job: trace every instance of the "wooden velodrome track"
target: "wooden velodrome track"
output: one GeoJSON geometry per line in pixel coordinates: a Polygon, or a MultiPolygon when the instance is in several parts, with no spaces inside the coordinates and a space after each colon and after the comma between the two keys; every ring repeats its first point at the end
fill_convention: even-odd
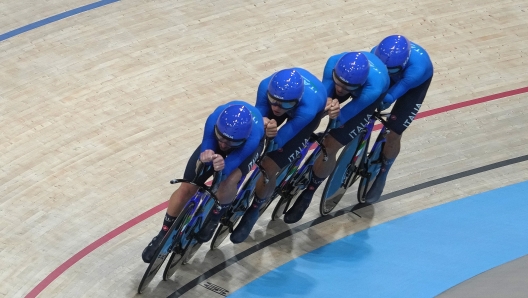
{"type": "MultiPolygon", "coordinates": [[[[328,56],[345,51],[368,50],[388,34],[402,33],[428,50],[435,65],[434,79],[421,111],[434,111],[415,121],[404,135],[402,151],[389,177],[383,202],[356,211],[361,217],[348,212],[267,246],[199,283],[210,282],[231,292],[268,271],[300,255],[354,232],[436,205],[528,179],[526,156],[528,151],[527,92],[528,13],[525,0],[492,1],[317,1],[188,1],[149,0],[104,1],[77,14],[49,21],[19,33],[12,30],[91,4],[95,0],[54,0],[41,2],[24,0],[0,2],[0,64],[0,130],[0,297],[133,297],[146,266],[141,260],[141,251],[160,228],[165,202],[174,189],[167,181],[182,176],[187,159],[200,141],[205,117],[218,105],[235,98],[253,102],[259,80],[282,68],[300,66],[320,77],[328,56]],[[397,195],[397,191],[470,171],[475,172],[397,195]],[[477,104],[445,107],[483,97],[477,104]]],[[[164,298],[217,265],[271,237],[319,217],[317,203],[313,204],[301,222],[290,227],[280,221],[270,222],[268,214],[261,218],[247,241],[235,246],[227,240],[217,251],[209,251],[205,244],[182,273],[163,283],[159,274],[143,296],[164,298]]],[[[219,297],[216,293],[196,284],[185,291],[185,297],[219,297]]],[[[356,202],[353,188],[337,208],[348,208],[356,202]]]]}

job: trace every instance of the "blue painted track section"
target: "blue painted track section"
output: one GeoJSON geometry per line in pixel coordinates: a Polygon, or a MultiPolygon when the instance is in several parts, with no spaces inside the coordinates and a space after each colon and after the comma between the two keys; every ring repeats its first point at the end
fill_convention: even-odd
{"type": "Polygon", "coordinates": [[[528,181],[486,192],[414,213],[343,238],[293,260],[266,274],[233,293],[228,297],[424,297],[432,297],[482,272],[528,254],[528,181]]]}
{"type": "Polygon", "coordinates": [[[58,14],[47,18],[24,26],[0,35],[0,42],[7,39],[31,30],[48,24],[80,13],[103,6],[112,3],[120,1],[118,0],[103,0],[97,2],[80,7],[58,14]]]}

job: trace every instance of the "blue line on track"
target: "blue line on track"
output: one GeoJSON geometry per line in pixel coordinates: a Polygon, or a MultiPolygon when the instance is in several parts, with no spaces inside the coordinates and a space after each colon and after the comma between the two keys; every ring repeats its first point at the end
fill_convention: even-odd
{"type": "Polygon", "coordinates": [[[120,1],[118,0],[103,0],[97,2],[80,7],[58,14],[44,19],[21,27],[0,35],[0,41],[2,41],[36,28],[46,25],[53,22],[58,21],[71,16],[90,10],[109,4],[120,1]]]}

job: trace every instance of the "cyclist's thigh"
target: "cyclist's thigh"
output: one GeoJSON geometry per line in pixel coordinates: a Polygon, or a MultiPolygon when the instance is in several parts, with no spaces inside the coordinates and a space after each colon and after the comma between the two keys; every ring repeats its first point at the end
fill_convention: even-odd
{"type": "Polygon", "coordinates": [[[267,156],[276,163],[278,167],[282,169],[293,161],[297,155],[299,155],[302,150],[307,143],[311,135],[318,127],[320,123],[323,113],[321,113],[315,117],[312,121],[301,130],[281,148],[277,150],[268,153],[267,156]]]}
{"type": "MultiPolygon", "coordinates": [[[[329,134],[337,141],[342,145],[346,145],[359,135],[361,131],[365,128],[378,105],[379,105],[380,99],[384,98],[380,96],[380,98],[370,105],[365,108],[361,111],[355,116],[338,128],[331,130],[329,134]]],[[[383,96],[386,94],[384,92],[383,96]]]]}
{"type": "Polygon", "coordinates": [[[423,102],[427,92],[432,79],[432,76],[431,78],[415,88],[411,89],[397,100],[392,110],[391,111],[391,115],[387,121],[389,129],[399,135],[401,135],[405,130],[412,122],[417,114],[423,102]]]}
{"type": "Polygon", "coordinates": [[[264,140],[263,138],[256,149],[253,154],[251,154],[243,161],[241,163],[238,168],[239,168],[242,173],[242,177],[243,177],[249,173],[255,164],[261,153],[263,149],[264,145],[264,140]]]}
{"type": "MultiPolygon", "coordinates": [[[[199,145],[195,151],[193,153],[188,161],[184,174],[184,179],[192,181],[196,177],[197,173],[196,174],[197,163],[199,159],[200,155],[201,145],[199,145]]],[[[196,182],[199,184],[205,183],[206,179],[212,175],[213,175],[213,169],[210,169],[210,170],[199,177],[199,178],[196,182]]]]}

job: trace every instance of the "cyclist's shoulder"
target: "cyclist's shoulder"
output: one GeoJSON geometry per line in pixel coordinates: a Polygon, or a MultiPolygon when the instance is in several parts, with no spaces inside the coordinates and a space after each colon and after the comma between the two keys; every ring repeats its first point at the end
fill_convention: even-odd
{"type": "Polygon", "coordinates": [[[374,86],[380,86],[380,88],[387,89],[390,84],[390,78],[386,67],[384,63],[375,55],[369,53],[367,57],[369,60],[369,72],[367,78],[367,83],[374,86]]]}
{"type": "Polygon", "coordinates": [[[411,41],[411,53],[413,52],[420,53],[424,53],[428,54],[428,53],[425,49],[425,48],[420,45],[416,43],[411,41]]]}
{"type": "Polygon", "coordinates": [[[431,60],[429,56],[426,51],[422,48],[417,46],[416,44],[412,44],[412,48],[411,53],[409,60],[408,65],[404,71],[404,77],[408,80],[418,81],[422,82],[426,80],[433,75],[434,68],[431,60]]]}
{"type": "Polygon", "coordinates": [[[411,42],[411,52],[409,60],[410,63],[418,63],[427,64],[431,63],[431,59],[428,53],[424,48],[417,44],[413,42],[411,42]]]}
{"type": "Polygon", "coordinates": [[[363,51],[360,53],[363,53],[367,58],[369,60],[369,64],[370,68],[374,68],[381,71],[384,70],[386,71],[386,67],[384,63],[374,54],[370,52],[363,51]]]}

